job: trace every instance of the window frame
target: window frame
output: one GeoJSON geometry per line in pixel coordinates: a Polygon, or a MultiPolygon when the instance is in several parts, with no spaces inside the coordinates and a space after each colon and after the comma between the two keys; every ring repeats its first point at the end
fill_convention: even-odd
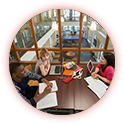
{"type": "MultiPolygon", "coordinates": [[[[108,33],[107,35],[104,48],[103,49],[97,48],[82,48],[80,47],[81,45],[81,38],[82,38],[81,36],[83,23],[82,22],[83,20],[82,19],[83,13],[80,12],[79,28],[79,46],[78,48],[62,48],[62,37],[61,33],[62,35],[61,26],[61,16],[60,9],[59,9],[57,10],[56,10],[58,14],[58,27],[59,33],[60,47],[58,48],[47,48],[49,52],[50,51],[60,51],[60,57],[61,59],[60,60],[62,61],[58,62],[51,62],[51,64],[62,64],[63,60],[62,50],[63,51],[78,51],[78,60],[76,64],[81,65],[79,64],[84,64],[82,65],[89,63],[87,62],[80,62],[80,57],[81,51],[100,51],[98,52],[102,51],[105,52],[107,51],[114,52],[114,49],[108,49],[109,39],[108,33]]],[[[31,32],[33,37],[34,45],[36,47],[32,48],[17,48],[15,44],[15,41],[13,40],[11,49],[9,50],[12,51],[13,51],[15,55],[17,62],[19,62],[23,64],[36,64],[36,61],[21,61],[19,55],[18,51],[34,51],[36,52],[36,56],[38,60],[39,58],[38,51],[40,51],[40,48],[38,48],[37,41],[34,28],[33,19],[30,19],[29,22],[30,22],[30,26],[28,26],[29,29],[29,27],[31,28],[31,32]]],[[[55,10],[52,10],[53,14],[53,16],[55,16],[54,13],[55,10]]],[[[93,62],[95,65],[99,63],[97,62],[93,62]]],[[[11,64],[14,61],[10,61],[11,64]]],[[[42,20],[40,23],[43,22],[42,20]]],[[[24,28],[25,29],[28,27],[24,28]]]]}

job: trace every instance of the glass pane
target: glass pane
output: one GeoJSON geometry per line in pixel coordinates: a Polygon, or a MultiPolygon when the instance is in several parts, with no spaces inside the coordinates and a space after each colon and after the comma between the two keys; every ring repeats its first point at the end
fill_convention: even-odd
{"type": "Polygon", "coordinates": [[[46,22],[42,22],[44,23],[35,24],[34,28],[35,26],[35,32],[37,40],[38,42],[51,28],[51,23],[46,22]]]}
{"type": "Polygon", "coordinates": [[[79,36],[79,26],[80,12],[68,9],[62,9],[61,12],[61,26],[62,40],[62,44],[63,48],[71,47],[78,48],[79,36]]]}
{"type": "MultiPolygon", "coordinates": [[[[98,51],[100,52],[94,51],[81,51],[80,62],[89,62],[87,61],[92,60],[94,62],[100,62],[100,60],[103,54],[103,51],[98,51]]],[[[113,51],[112,53],[114,53],[113,51]]]]}
{"type": "Polygon", "coordinates": [[[56,36],[59,34],[58,27],[58,17],[57,10],[50,10],[39,14],[34,17],[33,18],[34,27],[37,40],[38,47],[40,48],[44,47],[49,48],[55,47],[56,44],[57,46],[57,39],[59,43],[59,38],[56,36]],[[54,30],[52,30],[52,22],[55,21],[56,21],[57,28],[54,32],[54,30]]]}
{"type": "Polygon", "coordinates": [[[14,39],[15,43],[17,48],[30,48],[34,45],[33,38],[30,26],[29,21],[25,23],[16,35],[14,39]]]}
{"type": "Polygon", "coordinates": [[[101,48],[101,43],[104,47],[105,46],[106,38],[107,33],[105,31],[101,25],[92,18],[87,15],[83,14],[82,21],[82,35],[81,48],[86,48],[84,47],[91,48],[101,48]],[[94,29],[94,31],[90,29],[92,22],[93,21],[95,21],[96,29],[95,31],[94,29]]]}
{"type": "Polygon", "coordinates": [[[103,51],[95,52],[97,51],[81,51],[80,60],[80,62],[89,62],[87,61],[92,60],[94,62],[100,62],[100,59],[103,53],[103,51]]]}
{"type": "Polygon", "coordinates": [[[41,18],[43,22],[47,17],[46,18],[46,13],[44,11],[42,14],[41,12],[41,18]]]}
{"type": "Polygon", "coordinates": [[[17,61],[15,56],[14,51],[10,51],[9,57],[9,61],[17,61]]]}
{"type": "Polygon", "coordinates": [[[78,60],[78,51],[63,51],[63,54],[64,62],[68,62],[72,61],[77,62],[78,60]]]}
{"type": "Polygon", "coordinates": [[[50,55],[50,61],[53,62],[60,62],[61,60],[60,55],[60,51],[49,51],[50,55]]]}
{"type": "Polygon", "coordinates": [[[75,36],[71,37],[71,39],[69,39],[68,35],[67,37],[65,36],[63,37],[62,46],[64,48],[78,48],[79,42],[77,38],[79,37],[77,36],[73,37],[75,36]]]}
{"type": "Polygon", "coordinates": [[[54,16],[57,16],[56,9],[54,9],[54,16]]]}
{"type": "Polygon", "coordinates": [[[20,58],[21,61],[36,61],[37,60],[36,53],[35,51],[18,51],[20,58]]]}
{"type": "Polygon", "coordinates": [[[52,16],[52,10],[50,10],[48,11],[49,15],[49,18],[53,17],[52,16]]]}
{"type": "Polygon", "coordinates": [[[112,42],[110,41],[112,40],[109,40],[108,49],[114,49],[113,46],[112,42]]]}

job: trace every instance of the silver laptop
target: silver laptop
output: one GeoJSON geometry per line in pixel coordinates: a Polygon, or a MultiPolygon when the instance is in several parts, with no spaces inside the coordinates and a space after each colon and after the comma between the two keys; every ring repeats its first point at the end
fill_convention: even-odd
{"type": "Polygon", "coordinates": [[[62,69],[62,65],[51,65],[51,67],[49,75],[61,75],[62,69]]]}

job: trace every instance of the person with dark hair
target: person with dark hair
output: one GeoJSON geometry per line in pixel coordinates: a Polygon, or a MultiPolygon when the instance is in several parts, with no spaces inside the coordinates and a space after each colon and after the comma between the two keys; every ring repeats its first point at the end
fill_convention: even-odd
{"type": "Polygon", "coordinates": [[[114,74],[115,62],[115,57],[113,53],[109,52],[105,52],[105,54],[104,52],[101,58],[101,61],[97,66],[94,72],[93,71],[91,75],[95,78],[98,78],[105,82],[105,83],[110,84],[112,80],[114,74]],[[99,71],[100,74],[98,74],[99,71]]]}
{"type": "Polygon", "coordinates": [[[9,67],[12,80],[15,87],[18,92],[23,98],[24,99],[30,104],[33,106],[42,98],[46,95],[50,93],[51,91],[52,83],[51,83],[41,76],[37,74],[31,72],[25,69],[23,65],[20,63],[13,63],[9,64],[9,67]],[[34,86],[30,87],[28,84],[29,79],[30,80],[35,80],[39,81],[39,83],[43,82],[47,84],[47,86],[44,90],[43,93],[39,94],[39,88],[38,86],[34,86]]]}

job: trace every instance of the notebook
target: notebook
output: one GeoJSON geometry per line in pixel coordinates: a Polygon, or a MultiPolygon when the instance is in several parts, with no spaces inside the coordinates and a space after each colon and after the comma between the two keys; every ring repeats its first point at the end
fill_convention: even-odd
{"type": "Polygon", "coordinates": [[[65,70],[63,73],[63,75],[67,75],[71,76],[75,74],[75,72],[71,70],[65,70]]]}

